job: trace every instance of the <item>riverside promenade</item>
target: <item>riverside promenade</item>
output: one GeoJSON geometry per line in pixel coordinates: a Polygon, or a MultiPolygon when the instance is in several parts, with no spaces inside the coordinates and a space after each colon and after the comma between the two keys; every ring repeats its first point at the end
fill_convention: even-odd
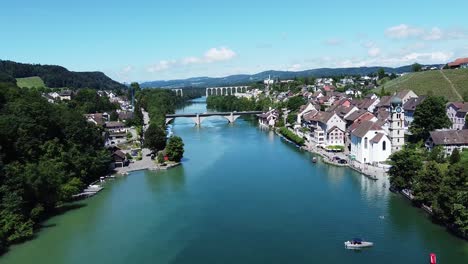
{"type": "Polygon", "coordinates": [[[347,156],[345,152],[328,152],[323,149],[318,147],[313,143],[307,141],[304,148],[308,151],[319,155],[323,158],[324,162],[333,165],[342,167],[346,166],[359,172],[370,178],[375,180],[385,178],[388,176],[384,168],[370,165],[368,164],[362,164],[356,161],[350,160],[348,156],[347,156]],[[338,157],[347,161],[347,164],[340,164],[333,160],[333,157],[338,157]]]}

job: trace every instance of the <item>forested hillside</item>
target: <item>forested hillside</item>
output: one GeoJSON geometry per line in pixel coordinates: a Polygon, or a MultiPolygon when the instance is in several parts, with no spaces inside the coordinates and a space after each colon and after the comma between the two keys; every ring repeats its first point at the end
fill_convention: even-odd
{"type": "Polygon", "coordinates": [[[23,78],[37,76],[41,78],[47,87],[52,88],[58,88],[65,87],[77,89],[80,88],[91,88],[96,89],[109,90],[125,88],[123,84],[117,82],[111,79],[102,72],[72,72],[63,67],[52,65],[29,64],[19,63],[11,61],[4,61],[0,60],[0,72],[8,75],[14,78],[23,78]]]}
{"type": "Polygon", "coordinates": [[[79,111],[62,104],[50,104],[36,91],[29,89],[23,89],[16,86],[16,81],[9,76],[0,74],[0,254],[10,244],[28,239],[33,236],[33,231],[43,219],[53,213],[63,202],[67,201],[84,186],[107,172],[110,161],[110,156],[104,148],[102,133],[96,126],[87,122],[79,111]]]}

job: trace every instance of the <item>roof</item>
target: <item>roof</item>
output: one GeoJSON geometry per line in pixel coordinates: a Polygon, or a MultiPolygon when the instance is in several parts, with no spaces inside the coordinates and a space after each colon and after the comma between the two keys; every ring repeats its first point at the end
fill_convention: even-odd
{"type": "Polygon", "coordinates": [[[72,95],[72,91],[70,90],[66,90],[62,91],[58,94],[61,96],[71,96],[72,95]]]}
{"type": "Polygon", "coordinates": [[[426,98],[426,96],[421,96],[417,98],[410,98],[405,104],[404,102],[403,109],[406,111],[414,111],[418,105],[422,103],[426,98]]]}
{"type": "Polygon", "coordinates": [[[444,130],[434,131],[430,132],[430,136],[435,145],[468,145],[468,130],[466,129],[464,130],[444,130]]]}
{"type": "Polygon", "coordinates": [[[377,112],[377,118],[380,120],[387,120],[389,118],[390,114],[390,112],[385,109],[379,109],[377,112]]]}
{"type": "Polygon", "coordinates": [[[302,117],[304,121],[308,122],[312,121],[313,117],[319,112],[315,110],[311,110],[311,111],[306,112],[302,117]]]}
{"type": "Polygon", "coordinates": [[[449,63],[448,64],[449,67],[453,67],[458,66],[462,64],[467,64],[468,62],[468,58],[459,58],[454,61],[449,63]]]}
{"type": "Polygon", "coordinates": [[[315,121],[323,123],[327,123],[330,118],[336,114],[332,112],[327,112],[319,111],[312,117],[311,121],[315,121]]]}
{"type": "Polygon", "coordinates": [[[132,119],[134,115],[134,113],[132,112],[120,112],[118,115],[120,120],[125,120],[132,119]]]}
{"type": "Polygon", "coordinates": [[[393,96],[384,96],[382,97],[381,97],[380,101],[377,105],[377,107],[383,107],[387,106],[389,107],[391,103],[392,97],[393,96]]]}
{"type": "Polygon", "coordinates": [[[115,150],[117,151],[113,152],[112,156],[114,156],[114,155],[119,157],[123,159],[127,158],[126,157],[126,154],[120,150],[115,150]]]}
{"type": "Polygon", "coordinates": [[[106,128],[124,127],[124,124],[120,122],[112,121],[107,122],[105,124],[106,128]]]}
{"type": "Polygon", "coordinates": [[[413,92],[410,90],[402,90],[398,92],[395,96],[401,99],[402,99],[407,96],[410,92],[413,92]]]}
{"type": "Polygon", "coordinates": [[[370,121],[363,121],[357,128],[352,131],[352,135],[356,136],[361,138],[365,136],[367,133],[368,132],[372,130],[382,130],[382,129],[379,125],[374,122],[370,121]]]}
{"type": "Polygon", "coordinates": [[[369,113],[365,110],[361,109],[352,113],[344,119],[347,121],[351,121],[353,122],[360,117],[366,113],[369,113]]]}
{"type": "Polygon", "coordinates": [[[347,107],[342,105],[338,106],[333,106],[328,109],[327,112],[333,112],[335,113],[342,118],[346,115],[351,111],[353,110],[354,106],[347,107]]]}
{"type": "Polygon", "coordinates": [[[384,135],[383,133],[377,133],[370,141],[370,142],[375,143],[381,142],[379,141],[382,139],[384,135]]]}
{"type": "Polygon", "coordinates": [[[354,104],[360,109],[364,109],[367,110],[371,105],[375,103],[377,99],[367,98],[365,98],[365,99],[354,102],[358,104],[354,104]]]}
{"type": "Polygon", "coordinates": [[[468,112],[468,102],[450,102],[448,105],[448,106],[452,105],[456,107],[457,112],[468,112]]]}
{"type": "Polygon", "coordinates": [[[332,131],[336,129],[341,130],[339,131],[344,131],[342,130],[338,127],[336,126],[331,127],[330,129],[328,129],[327,133],[332,131]]]}

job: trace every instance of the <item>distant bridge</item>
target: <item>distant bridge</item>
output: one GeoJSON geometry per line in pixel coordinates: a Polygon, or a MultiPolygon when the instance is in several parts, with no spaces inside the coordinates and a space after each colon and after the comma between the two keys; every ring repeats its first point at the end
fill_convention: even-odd
{"type": "Polygon", "coordinates": [[[251,87],[247,86],[231,86],[229,87],[212,87],[206,88],[206,97],[210,96],[211,95],[234,95],[235,93],[242,92],[247,92],[247,90],[251,87]]]}
{"type": "Polygon", "coordinates": [[[234,123],[240,116],[261,114],[263,112],[261,111],[245,111],[241,112],[222,112],[202,113],[198,113],[176,114],[170,114],[166,115],[166,118],[165,123],[167,124],[174,120],[175,118],[180,117],[185,117],[190,118],[194,121],[197,126],[201,125],[202,121],[207,118],[211,116],[219,116],[223,117],[228,120],[229,123],[234,123]]]}

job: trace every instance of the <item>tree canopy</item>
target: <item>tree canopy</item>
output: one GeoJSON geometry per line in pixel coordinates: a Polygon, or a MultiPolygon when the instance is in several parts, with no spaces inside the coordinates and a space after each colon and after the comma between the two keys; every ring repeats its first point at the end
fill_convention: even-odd
{"type": "Polygon", "coordinates": [[[85,185],[95,180],[107,172],[111,160],[109,152],[104,149],[104,141],[101,130],[92,124],[86,121],[81,113],[62,104],[50,104],[36,91],[18,88],[14,82],[0,82],[0,253],[7,245],[32,237],[34,229],[41,220],[55,209],[57,205],[67,201],[85,185]]]}
{"type": "Polygon", "coordinates": [[[171,161],[180,162],[183,156],[184,152],[184,144],[182,138],[181,138],[177,136],[173,136],[169,138],[166,149],[166,154],[171,161]]]}
{"type": "Polygon", "coordinates": [[[410,130],[413,134],[415,141],[421,140],[425,140],[429,137],[429,132],[437,129],[446,128],[450,127],[451,123],[450,119],[446,116],[446,106],[445,108],[446,100],[442,97],[432,96],[428,96],[416,109],[414,115],[414,120],[411,125],[410,130]]]}

